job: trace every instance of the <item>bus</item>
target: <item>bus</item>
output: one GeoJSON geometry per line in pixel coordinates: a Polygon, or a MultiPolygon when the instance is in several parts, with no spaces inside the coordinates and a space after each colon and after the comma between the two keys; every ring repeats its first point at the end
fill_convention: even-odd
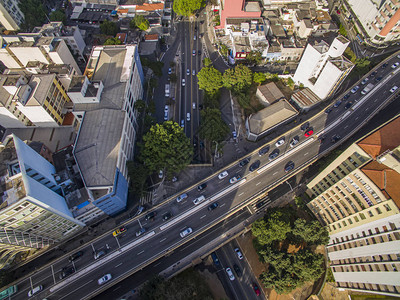
{"type": "Polygon", "coordinates": [[[1,291],[0,294],[0,300],[1,300],[9,298],[18,291],[17,286],[18,285],[14,285],[9,287],[8,288],[1,291]]]}

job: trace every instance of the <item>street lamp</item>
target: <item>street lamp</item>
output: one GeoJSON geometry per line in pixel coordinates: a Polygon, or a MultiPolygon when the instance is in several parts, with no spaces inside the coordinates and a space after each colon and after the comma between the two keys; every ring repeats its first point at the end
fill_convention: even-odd
{"type": "Polygon", "coordinates": [[[285,181],[289,186],[292,192],[293,192],[293,189],[291,185],[288,181],[285,181]]]}

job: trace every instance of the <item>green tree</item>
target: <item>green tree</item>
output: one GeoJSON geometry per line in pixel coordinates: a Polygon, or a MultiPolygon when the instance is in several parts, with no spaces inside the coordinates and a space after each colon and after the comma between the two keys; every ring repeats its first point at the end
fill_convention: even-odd
{"type": "Polygon", "coordinates": [[[232,90],[236,83],[235,69],[226,69],[222,77],[222,83],[225,88],[232,90]]]}
{"type": "Polygon", "coordinates": [[[49,17],[50,21],[55,22],[57,22],[58,21],[63,23],[64,25],[66,22],[66,18],[65,11],[60,9],[51,13],[49,17]]]}
{"type": "Polygon", "coordinates": [[[246,55],[246,60],[248,63],[249,64],[255,66],[260,64],[262,60],[262,57],[261,52],[257,51],[252,51],[246,55]]]}
{"type": "Polygon", "coordinates": [[[238,92],[237,94],[236,92],[236,99],[241,107],[244,109],[249,109],[251,108],[250,104],[251,98],[249,94],[247,93],[242,92],[238,92]]]}
{"type": "Polygon", "coordinates": [[[322,226],[319,222],[315,220],[309,223],[304,219],[300,218],[295,220],[292,232],[293,235],[297,236],[300,241],[304,241],[310,244],[322,244],[326,245],[329,241],[329,234],[325,227],[322,226]]]}
{"type": "Polygon", "coordinates": [[[203,59],[203,65],[204,67],[208,67],[213,64],[212,63],[212,62],[210,58],[206,57],[203,59]]]}
{"type": "Polygon", "coordinates": [[[139,113],[143,113],[145,111],[146,107],[146,102],[144,100],[140,99],[139,99],[135,101],[134,105],[134,109],[136,109],[139,113]]]}
{"type": "Polygon", "coordinates": [[[26,32],[31,32],[33,28],[37,26],[41,26],[46,23],[47,23],[46,12],[41,0],[25,0],[23,1],[19,1],[18,5],[20,9],[24,15],[24,22],[20,28],[26,32]]]}
{"type": "Polygon", "coordinates": [[[119,29],[116,23],[112,22],[113,21],[104,20],[102,24],[100,26],[101,33],[105,34],[106,35],[114,36],[118,33],[119,29]]]}
{"type": "Polygon", "coordinates": [[[261,85],[266,79],[266,75],[263,73],[258,72],[254,73],[253,77],[253,81],[257,83],[259,85],[261,85]]]}
{"type": "Polygon", "coordinates": [[[130,27],[133,28],[137,28],[143,31],[146,31],[149,27],[149,21],[142,15],[140,15],[136,14],[134,18],[130,21],[130,27]]]}
{"type": "Polygon", "coordinates": [[[262,245],[270,244],[274,241],[282,241],[286,239],[286,235],[291,231],[291,227],[290,222],[281,217],[284,215],[279,211],[274,211],[268,218],[260,219],[253,223],[252,228],[252,234],[256,237],[259,244],[262,245]]]}
{"type": "Polygon", "coordinates": [[[213,93],[207,92],[204,95],[203,103],[205,108],[213,108],[218,109],[220,106],[219,100],[220,98],[220,91],[218,90],[213,93]]]}
{"type": "Polygon", "coordinates": [[[199,134],[202,139],[205,139],[211,142],[215,142],[219,143],[223,141],[226,137],[229,132],[229,128],[227,124],[223,121],[221,115],[221,111],[217,108],[206,108],[201,111],[201,121],[199,130],[199,134]]]}
{"type": "Polygon", "coordinates": [[[130,183],[132,190],[136,195],[140,197],[144,195],[145,191],[147,190],[147,186],[146,181],[149,174],[150,174],[148,170],[144,165],[137,162],[131,161],[127,161],[126,166],[127,164],[128,175],[130,178],[130,183]]]}
{"type": "Polygon", "coordinates": [[[238,65],[233,69],[229,69],[225,70],[223,77],[223,86],[229,89],[233,89],[236,92],[240,92],[250,87],[253,81],[253,76],[252,72],[247,66],[243,65],[238,65]]]}
{"type": "Polygon", "coordinates": [[[195,11],[200,9],[200,8],[204,6],[205,3],[204,0],[174,0],[173,3],[173,9],[176,14],[187,17],[193,15],[195,11]]]}
{"type": "Polygon", "coordinates": [[[221,44],[220,47],[220,51],[222,55],[226,57],[228,54],[229,49],[225,44],[221,44]]]}
{"type": "Polygon", "coordinates": [[[212,93],[218,90],[222,87],[222,73],[213,67],[211,66],[209,67],[204,67],[199,71],[197,75],[199,88],[206,91],[206,92],[210,92],[212,93]]]}
{"type": "Polygon", "coordinates": [[[190,162],[193,155],[193,149],[191,145],[190,140],[184,133],[182,128],[176,123],[172,121],[167,121],[162,124],[155,124],[150,129],[143,137],[143,143],[141,149],[141,157],[145,165],[151,173],[162,169],[166,171],[167,176],[182,171],[190,162]]]}
{"type": "Polygon", "coordinates": [[[162,70],[164,63],[160,61],[154,61],[144,57],[140,57],[142,66],[150,68],[154,73],[157,77],[161,77],[163,75],[162,70]]]}
{"type": "Polygon", "coordinates": [[[339,26],[339,33],[344,36],[347,37],[347,32],[343,25],[341,23],[339,26]]]}
{"type": "Polygon", "coordinates": [[[170,81],[174,83],[177,82],[177,75],[174,73],[170,74],[169,77],[170,81]]]}
{"type": "Polygon", "coordinates": [[[110,38],[105,41],[104,45],[118,45],[122,44],[121,40],[119,38],[115,37],[111,38],[110,38]]]}

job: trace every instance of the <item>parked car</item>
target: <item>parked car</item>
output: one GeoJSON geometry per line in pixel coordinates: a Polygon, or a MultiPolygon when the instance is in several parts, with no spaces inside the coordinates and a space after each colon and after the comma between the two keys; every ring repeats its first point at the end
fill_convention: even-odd
{"type": "Polygon", "coordinates": [[[173,215],[169,212],[165,213],[162,217],[163,221],[165,221],[171,218],[172,216],[173,215]]]}
{"type": "Polygon", "coordinates": [[[260,157],[261,156],[262,156],[266,154],[266,152],[267,154],[270,148],[269,146],[264,146],[266,147],[261,148],[258,153],[260,157]]]}
{"type": "Polygon", "coordinates": [[[251,166],[249,167],[249,171],[252,172],[258,169],[260,165],[260,160],[255,161],[252,165],[251,163],[251,166]]]}
{"type": "Polygon", "coordinates": [[[304,134],[305,137],[309,137],[310,136],[314,133],[313,129],[309,128],[304,134]]]}
{"type": "Polygon", "coordinates": [[[98,280],[98,285],[101,285],[111,280],[112,278],[111,274],[106,274],[99,279],[98,280]]]}
{"type": "Polygon", "coordinates": [[[146,230],[144,227],[140,228],[136,233],[136,237],[138,237],[147,231],[146,230]]]}
{"type": "Polygon", "coordinates": [[[278,140],[275,144],[276,147],[278,147],[284,144],[285,143],[285,139],[283,136],[282,138],[278,140]]]}
{"type": "Polygon", "coordinates": [[[234,263],[233,268],[238,277],[241,277],[242,273],[241,270],[237,264],[235,264],[234,263]]]}
{"type": "Polygon", "coordinates": [[[286,165],[284,171],[285,169],[286,174],[287,173],[293,170],[295,166],[294,162],[293,161],[289,161],[286,165]]]}
{"type": "Polygon", "coordinates": [[[239,162],[239,167],[242,167],[246,165],[250,162],[250,157],[246,158],[239,162]]]}
{"type": "Polygon", "coordinates": [[[115,237],[125,232],[126,230],[126,228],[125,227],[121,227],[117,229],[113,232],[113,236],[115,237]]]}
{"type": "Polygon", "coordinates": [[[197,187],[198,192],[199,191],[200,191],[204,190],[207,186],[207,184],[205,183],[203,183],[201,184],[197,187]]]}
{"type": "Polygon", "coordinates": [[[372,72],[370,76],[373,77],[375,77],[377,73],[377,71],[373,71],[375,72],[372,72]]]}
{"type": "Polygon", "coordinates": [[[369,80],[368,76],[367,78],[364,78],[361,82],[362,85],[365,85],[369,80]]]}
{"type": "Polygon", "coordinates": [[[212,252],[211,255],[212,258],[215,265],[218,266],[220,265],[219,259],[218,258],[216,252],[212,252]]]}
{"type": "Polygon", "coordinates": [[[226,171],[224,171],[222,172],[218,175],[219,180],[220,179],[221,180],[228,176],[228,172],[226,171]]]}
{"type": "Polygon", "coordinates": [[[395,69],[400,63],[399,62],[395,62],[391,67],[393,69],[395,69]]]}
{"type": "Polygon", "coordinates": [[[308,122],[306,122],[302,124],[300,128],[303,132],[304,131],[309,127],[310,123],[308,122]]]}
{"type": "Polygon", "coordinates": [[[231,269],[232,268],[227,267],[226,270],[226,274],[227,272],[228,276],[231,281],[235,280],[235,277],[231,269]]]}
{"type": "Polygon", "coordinates": [[[339,107],[342,102],[343,101],[339,100],[338,101],[337,100],[333,106],[335,108],[339,107]]]}
{"type": "Polygon", "coordinates": [[[138,209],[137,213],[135,214],[140,215],[145,209],[145,207],[143,206],[139,206],[138,209]]]}
{"type": "Polygon", "coordinates": [[[69,259],[70,262],[74,261],[83,255],[84,252],[83,251],[79,251],[75,253],[70,256],[69,259]]]}
{"type": "Polygon", "coordinates": [[[326,114],[330,114],[328,113],[332,112],[332,108],[327,108],[325,111],[326,114]]]}
{"type": "Polygon", "coordinates": [[[299,136],[298,138],[297,136],[293,138],[290,143],[290,147],[292,147],[292,148],[299,143],[299,136]]]}
{"type": "Polygon", "coordinates": [[[379,76],[374,79],[378,82],[381,80],[382,80],[383,76],[379,76]]]}
{"type": "Polygon", "coordinates": [[[208,210],[211,211],[215,209],[219,206],[219,203],[217,202],[216,202],[212,203],[212,204],[208,206],[208,210]]]}
{"type": "Polygon", "coordinates": [[[73,266],[69,266],[71,267],[63,267],[59,275],[59,278],[62,279],[63,279],[72,274],[76,271],[75,270],[73,266]]]}
{"type": "Polygon", "coordinates": [[[192,228],[189,227],[187,228],[180,233],[180,236],[183,238],[188,235],[192,233],[193,232],[192,228]]]}
{"type": "Polygon", "coordinates": [[[155,211],[153,211],[149,213],[145,216],[145,220],[147,221],[152,220],[150,221],[154,221],[155,217],[157,214],[155,211]]]}
{"type": "Polygon", "coordinates": [[[279,149],[276,149],[272,151],[269,156],[269,160],[272,161],[274,159],[279,155],[280,151],[279,149]]]}
{"type": "Polygon", "coordinates": [[[235,183],[241,179],[241,176],[239,175],[237,175],[235,176],[231,178],[230,178],[229,182],[232,184],[235,183]]]}
{"type": "Polygon", "coordinates": [[[345,106],[345,107],[343,108],[348,109],[352,106],[353,103],[352,102],[348,102],[345,106]]]}
{"type": "Polygon", "coordinates": [[[335,143],[341,139],[341,136],[337,134],[336,133],[333,137],[332,135],[331,142],[334,143],[335,143]]]}
{"type": "Polygon", "coordinates": [[[106,255],[106,252],[102,250],[101,251],[95,252],[94,257],[95,261],[96,260],[100,258],[105,255],[106,255]]]}
{"type": "Polygon", "coordinates": [[[239,259],[239,260],[243,259],[243,255],[238,247],[237,246],[234,250],[237,255],[239,259]]]}
{"type": "Polygon", "coordinates": [[[43,290],[43,286],[41,285],[34,287],[33,289],[29,290],[28,295],[28,297],[31,297],[37,294],[43,290]]]}
{"type": "Polygon", "coordinates": [[[351,95],[351,93],[347,93],[343,98],[344,101],[348,99],[351,95]]]}
{"type": "Polygon", "coordinates": [[[356,86],[351,89],[351,93],[353,93],[353,94],[357,92],[359,90],[359,86],[358,85],[356,86]]]}
{"type": "Polygon", "coordinates": [[[188,197],[189,196],[185,193],[183,194],[182,194],[176,198],[176,200],[178,203],[182,201],[188,197]]]}
{"type": "Polygon", "coordinates": [[[388,65],[388,63],[384,63],[381,67],[383,69],[385,69],[388,65]]]}
{"type": "Polygon", "coordinates": [[[253,289],[256,295],[259,296],[260,296],[261,292],[260,294],[260,290],[257,284],[253,283],[253,289]]]}

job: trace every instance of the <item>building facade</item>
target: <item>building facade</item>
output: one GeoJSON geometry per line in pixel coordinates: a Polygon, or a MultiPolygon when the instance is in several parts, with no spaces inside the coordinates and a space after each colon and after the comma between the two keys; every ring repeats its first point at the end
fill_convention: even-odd
{"type": "Polygon", "coordinates": [[[1,187],[0,221],[1,225],[0,234],[0,265],[5,266],[18,252],[44,248],[72,236],[85,225],[74,218],[68,208],[63,195],[63,190],[54,177],[55,169],[53,165],[14,135],[12,135],[1,149],[1,187]]]}
{"type": "Polygon", "coordinates": [[[6,29],[7,30],[14,31],[19,30],[19,26],[24,22],[24,16],[18,5],[19,0],[0,0],[0,22],[6,29]]]}
{"type": "Polygon", "coordinates": [[[399,166],[400,136],[398,129],[400,123],[399,116],[352,145],[309,183],[307,192],[312,200],[307,205],[322,224],[327,226],[330,233],[330,239],[327,249],[331,267],[337,287],[358,291],[369,292],[383,295],[400,296],[400,210],[400,191],[398,187],[400,180],[399,166]]]}

